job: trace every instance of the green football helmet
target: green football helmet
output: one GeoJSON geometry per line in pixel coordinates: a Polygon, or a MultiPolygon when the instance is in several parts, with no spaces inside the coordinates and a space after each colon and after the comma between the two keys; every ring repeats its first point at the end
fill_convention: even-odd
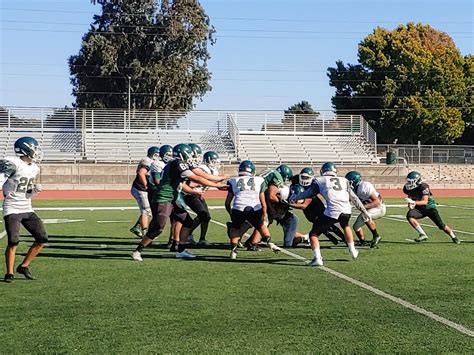
{"type": "Polygon", "coordinates": [[[414,189],[421,184],[422,180],[421,174],[419,172],[415,171],[411,171],[407,176],[405,187],[408,190],[412,190],[414,189]]]}
{"type": "Polygon", "coordinates": [[[31,137],[21,137],[16,140],[14,144],[14,150],[16,155],[20,157],[25,156],[31,159],[33,162],[38,163],[43,159],[43,153],[40,147],[38,142],[35,138],[31,137]]]}
{"type": "Polygon", "coordinates": [[[159,155],[164,163],[168,163],[169,161],[173,159],[173,147],[170,145],[164,145],[160,147],[159,155]]]}
{"type": "Polygon", "coordinates": [[[200,146],[194,143],[191,143],[187,145],[191,148],[193,154],[192,155],[193,160],[197,163],[199,163],[201,162],[203,157],[202,154],[202,150],[200,146]]]}
{"type": "Polygon", "coordinates": [[[327,176],[325,175],[332,176],[336,176],[337,174],[337,169],[334,163],[330,162],[326,162],[321,166],[320,173],[321,176],[327,176]]]}
{"type": "Polygon", "coordinates": [[[295,184],[291,185],[290,189],[292,196],[293,194],[295,195],[300,193],[304,191],[305,191],[305,187],[303,185],[299,184],[295,184]]]}
{"type": "Polygon", "coordinates": [[[345,177],[349,182],[353,190],[356,190],[361,181],[361,176],[359,172],[355,171],[349,171],[345,176],[345,177]]]}
{"type": "Polygon", "coordinates": [[[193,159],[193,152],[190,146],[186,144],[179,144],[173,147],[173,157],[176,158],[180,159],[184,162],[188,163],[189,162],[193,159]]]}
{"type": "Polygon", "coordinates": [[[151,146],[153,147],[148,148],[147,153],[147,157],[148,157],[153,160],[157,160],[160,158],[159,151],[160,153],[160,148],[156,146],[151,146]]]}
{"type": "Polygon", "coordinates": [[[249,160],[245,160],[241,162],[238,169],[239,173],[239,176],[254,176],[256,171],[256,168],[253,162],[249,160]]]}
{"type": "Polygon", "coordinates": [[[216,168],[219,169],[220,167],[220,163],[219,156],[216,152],[212,151],[208,151],[203,155],[203,159],[204,163],[210,167],[216,168]]]}
{"type": "Polygon", "coordinates": [[[300,172],[298,178],[299,176],[299,185],[301,185],[303,187],[308,186],[310,185],[315,174],[314,173],[313,169],[310,167],[304,167],[300,172]]]}
{"type": "Polygon", "coordinates": [[[279,172],[282,177],[284,182],[286,182],[290,181],[293,176],[293,174],[292,169],[288,166],[284,164],[283,164],[274,169],[278,172],[279,172]]]}

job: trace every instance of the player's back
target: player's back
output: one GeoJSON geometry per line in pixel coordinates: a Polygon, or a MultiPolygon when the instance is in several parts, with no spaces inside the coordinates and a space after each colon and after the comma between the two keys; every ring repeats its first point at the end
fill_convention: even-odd
{"type": "Polygon", "coordinates": [[[258,210],[262,208],[260,201],[260,193],[262,189],[262,185],[264,184],[264,178],[259,176],[237,176],[229,179],[228,183],[234,195],[233,208],[242,211],[247,207],[251,207],[255,210],[258,210]]]}
{"type": "Polygon", "coordinates": [[[337,219],[341,213],[350,214],[351,212],[351,207],[349,195],[349,190],[350,186],[348,181],[345,177],[329,176],[321,176],[314,179],[313,183],[318,185],[320,194],[323,196],[326,202],[326,209],[324,213],[328,216],[337,219]]]}

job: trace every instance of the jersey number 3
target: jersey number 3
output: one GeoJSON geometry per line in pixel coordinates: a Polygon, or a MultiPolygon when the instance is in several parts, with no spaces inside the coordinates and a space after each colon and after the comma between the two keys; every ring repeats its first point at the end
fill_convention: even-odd
{"type": "Polygon", "coordinates": [[[330,182],[334,183],[333,184],[332,189],[336,191],[341,191],[342,189],[342,185],[341,187],[340,182],[338,178],[334,177],[332,178],[330,178],[330,182]]]}
{"type": "Polygon", "coordinates": [[[249,190],[251,190],[255,191],[255,185],[254,178],[252,178],[248,179],[247,184],[245,184],[245,180],[246,179],[242,178],[237,181],[237,187],[238,187],[240,191],[249,190]],[[251,188],[246,188],[246,186],[248,186],[251,188]]]}

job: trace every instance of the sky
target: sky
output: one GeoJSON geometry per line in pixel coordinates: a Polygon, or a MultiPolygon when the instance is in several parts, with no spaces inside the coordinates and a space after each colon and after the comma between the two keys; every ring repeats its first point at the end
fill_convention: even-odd
{"type": "MultiPolygon", "coordinates": [[[[201,101],[195,100],[196,110],[282,110],[302,100],[309,101],[317,111],[332,111],[331,98],[335,90],[329,86],[326,71],[338,60],[348,63],[357,63],[357,44],[377,26],[391,29],[408,22],[422,22],[449,34],[463,55],[473,53],[474,41],[473,32],[474,22],[473,1],[465,0],[378,0],[340,1],[324,0],[201,0],[202,4],[216,30],[217,43],[210,48],[209,68],[212,73],[211,89],[201,101]]],[[[88,30],[94,13],[100,13],[100,6],[91,4],[89,0],[0,0],[0,105],[26,107],[68,107],[74,102],[67,63],[68,56],[79,53],[82,35],[88,30]]]]}

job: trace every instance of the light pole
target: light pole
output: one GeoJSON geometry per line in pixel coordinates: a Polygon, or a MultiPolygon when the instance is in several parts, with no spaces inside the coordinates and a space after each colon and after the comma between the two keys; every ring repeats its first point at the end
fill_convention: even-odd
{"type": "Polygon", "coordinates": [[[131,118],[131,77],[129,76],[127,77],[128,87],[128,125],[130,128],[131,122],[130,124],[131,118]]]}

